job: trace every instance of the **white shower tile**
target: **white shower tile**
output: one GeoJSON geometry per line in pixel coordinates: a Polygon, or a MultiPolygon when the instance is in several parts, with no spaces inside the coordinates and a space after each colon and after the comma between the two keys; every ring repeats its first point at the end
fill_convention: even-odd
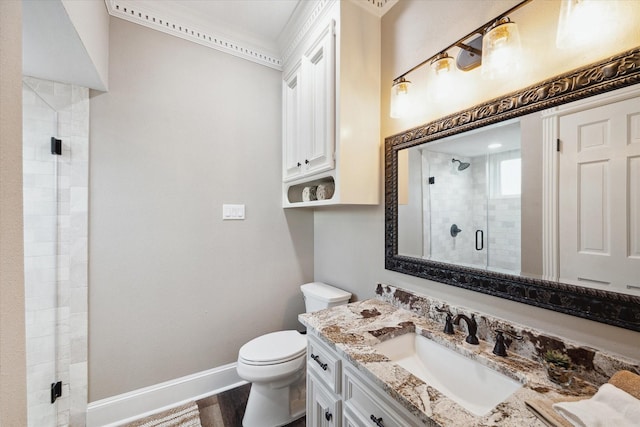
{"type": "Polygon", "coordinates": [[[75,386],[81,387],[87,385],[87,362],[82,362],[80,363],[75,363],[70,365],[70,379],[71,383],[75,386]]]}
{"type": "Polygon", "coordinates": [[[71,363],[87,362],[88,357],[88,341],[86,337],[71,339],[71,363]]]}
{"type": "Polygon", "coordinates": [[[71,239],[86,237],[88,234],[88,220],[86,212],[82,212],[80,213],[72,213],[70,218],[71,232],[71,239]]]}
{"type": "Polygon", "coordinates": [[[70,269],[70,281],[71,287],[87,286],[88,278],[88,269],[86,263],[77,263],[75,264],[71,264],[70,269]]]}
{"type": "Polygon", "coordinates": [[[78,187],[71,187],[70,190],[70,202],[71,204],[70,209],[71,213],[84,213],[88,212],[88,188],[78,187]]]}
{"type": "Polygon", "coordinates": [[[70,295],[69,306],[71,314],[82,313],[86,313],[88,310],[88,291],[87,287],[76,287],[70,289],[70,295]]]}
{"type": "Polygon", "coordinates": [[[71,339],[81,338],[87,336],[88,329],[87,322],[87,317],[86,313],[74,313],[70,315],[70,335],[71,339]]]}

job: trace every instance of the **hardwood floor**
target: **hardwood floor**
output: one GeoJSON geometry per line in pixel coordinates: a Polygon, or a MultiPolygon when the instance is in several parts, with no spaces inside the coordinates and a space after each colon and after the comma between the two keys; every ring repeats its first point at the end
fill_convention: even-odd
{"type": "MultiPolygon", "coordinates": [[[[250,390],[250,384],[232,389],[214,396],[197,401],[200,412],[200,416],[202,427],[242,427],[242,421],[250,390]]],[[[305,417],[304,417],[284,427],[306,427],[305,417]]]]}

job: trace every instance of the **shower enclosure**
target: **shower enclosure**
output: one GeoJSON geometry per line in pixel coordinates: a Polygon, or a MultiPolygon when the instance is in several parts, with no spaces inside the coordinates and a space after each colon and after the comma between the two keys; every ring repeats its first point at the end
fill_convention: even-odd
{"type": "Polygon", "coordinates": [[[461,136],[426,146],[420,150],[422,179],[423,258],[430,260],[516,274],[520,272],[521,236],[521,159],[519,135],[519,126],[517,122],[501,130],[510,136],[501,139],[500,145],[481,133],[461,136]]]}
{"type": "Polygon", "coordinates": [[[87,286],[88,143],[89,103],[88,89],[24,76],[23,81],[23,164],[25,308],[27,351],[27,388],[28,426],[41,427],[65,425],[85,426],[87,394],[87,286]]]}
{"type": "Polygon", "coordinates": [[[501,271],[520,272],[520,151],[516,150],[461,159],[466,168],[462,169],[457,166],[451,166],[452,158],[450,154],[422,150],[425,171],[433,183],[423,186],[424,210],[425,245],[424,252],[426,259],[501,271]]]}

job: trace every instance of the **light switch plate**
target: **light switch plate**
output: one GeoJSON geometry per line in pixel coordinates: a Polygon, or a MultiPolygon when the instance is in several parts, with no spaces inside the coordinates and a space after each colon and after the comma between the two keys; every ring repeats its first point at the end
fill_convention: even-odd
{"type": "Polygon", "coordinates": [[[223,211],[222,220],[245,220],[245,204],[223,204],[223,211]]]}

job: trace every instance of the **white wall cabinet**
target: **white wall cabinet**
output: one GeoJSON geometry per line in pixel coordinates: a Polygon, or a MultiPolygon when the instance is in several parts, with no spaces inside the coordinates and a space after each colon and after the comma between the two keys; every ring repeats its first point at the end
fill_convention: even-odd
{"type": "Polygon", "coordinates": [[[315,11],[309,25],[300,25],[301,30],[293,36],[285,56],[283,81],[283,207],[301,207],[342,204],[378,204],[380,195],[380,18],[351,1],[328,1],[317,3],[324,7],[315,11]],[[333,189],[333,196],[322,199],[303,198],[304,189],[322,185],[333,189]]]}
{"type": "Polygon", "coordinates": [[[421,421],[412,415],[386,394],[374,383],[363,375],[348,361],[342,358],[333,350],[323,343],[314,334],[309,334],[307,354],[309,359],[307,365],[307,414],[306,421],[308,427],[353,427],[365,425],[391,427],[399,427],[425,425],[421,421]]]}
{"type": "Polygon", "coordinates": [[[333,19],[321,32],[283,82],[283,164],[284,168],[283,177],[284,182],[326,171],[334,168],[335,124],[335,34],[334,30],[335,24],[333,19]]]}

